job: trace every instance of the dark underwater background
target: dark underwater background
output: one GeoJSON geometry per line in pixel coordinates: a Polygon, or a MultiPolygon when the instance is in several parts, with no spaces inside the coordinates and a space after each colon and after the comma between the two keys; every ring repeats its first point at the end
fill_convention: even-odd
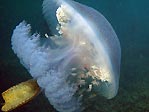
{"type": "MultiPolygon", "coordinates": [[[[104,15],[112,25],[114,29],[117,34],[121,44],[122,54],[121,65],[120,80],[119,91],[116,97],[110,100],[102,99],[98,98],[96,102],[93,100],[85,112],[149,112],[149,0],[75,0],[92,7],[96,9],[104,15]]],[[[25,20],[29,23],[31,23],[33,31],[42,32],[46,31],[46,26],[43,18],[41,5],[43,0],[0,0],[0,93],[1,93],[10,87],[19,83],[20,82],[25,81],[31,78],[31,77],[25,68],[20,64],[19,60],[13,52],[11,48],[11,43],[10,39],[12,34],[13,29],[22,21],[25,20]]],[[[56,112],[45,97],[43,92],[32,101],[17,109],[11,112],[56,112]]],[[[0,104],[4,103],[4,102],[0,94],[0,104]]]]}

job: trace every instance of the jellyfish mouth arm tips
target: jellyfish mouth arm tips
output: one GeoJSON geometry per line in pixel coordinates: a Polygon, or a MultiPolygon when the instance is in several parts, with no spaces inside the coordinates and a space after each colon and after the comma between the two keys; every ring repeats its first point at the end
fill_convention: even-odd
{"type": "MultiPolygon", "coordinates": [[[[12,48],[17,55],[20,59],[21,63],[26,67],[32,76],[36,79],[37,79],[38,84],[45,90],[46,95],[51,103],[57,110],[61,112],[66,111],[72,112],[75,110],[79,110],[80,106],[79,101],[72,95],[75,93],[76,89],[75,85],[68,84],[66,81],[68,75],[65,75],[63,71],[61,71],[57,70],[64,67],[62,66],[61,68],[60,64],[61,59],[66,56],[61,53],[61,55],[56,55],[59,53],[52,51],[50,52],[48,51],[38,44],[38,42],[41,40],[37,39],[36,41],[36,38],[38,38],[38,35],[36,34],[31,35],[30,32],[30,25],[27,25],[26,22],[23,22],[19,24],[14,31],[11,39],[12,43],[12,48]],[[58,99],[62,97],[64,97],[63,101],[58,99]],[[68,102],[74,102],[69,104],[68,102]],[[68,100],[68,96],[70,96],[70,97],[68,100]],[[57,104],[58,102],[59,106],[57,106],[57,104]],[[67,109],[63,109],[66,108],[67,106],[67,109]],[[58,89],[61,88],[63,89],[58,89]],[[64,98],[67,97],[66,99],[64,98]],[[65,104],[68,103],[67,105],[65,104]]],[[[65,64],[66,60],[63,65],[65,64]]]]}
{"type": "Polygon", "coordinates": [[[36,81],[37,80],[29,80],[25,82],[23,82],[17,85],[10,88],[4,92],[2,94],[3,99],[5,100],[5,104],[3,106],[1,110],[7,112],[12,110],[28,102],[36,96],[40,91],[40,89],[36,81]]]}

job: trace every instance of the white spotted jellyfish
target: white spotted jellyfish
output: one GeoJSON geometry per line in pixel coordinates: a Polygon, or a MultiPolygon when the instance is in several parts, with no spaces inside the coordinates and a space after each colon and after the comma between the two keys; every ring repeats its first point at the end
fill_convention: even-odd
{"type": "Polygon", "coordinates": [[[13,87],[2,93],[5,103],[3,107],[2,106],[2,111],[8,111],[13,109],[27,102],[37,95],[41,88],[45,94],[50,103],[57,111],[62,112],[81,112],[85,107],[83,104],[83,99],[87,100],[97,95],[99,95],[109,99],[113,98],[117,94],[119,82],[121,51],[120,44],[116,34],[109,22],[108,22],[104,16],[94,9],[74,1],[70,0],[44,0],[42,5],[43,7],[43,14],[46,21],[49,26],[49,28],[52,32],[54,36],[49,36],[48,32],[44,35],[46,38],[43,43],[45,44],[40,44],[42,38],[39,34],[35,33],[32,35],[31,29],[31,25],[26,23],[25,21],[22,22],[14,29],[11,40],[12,48],[14,52],[20,60],[21,64],[27,69],[33,78],[29,81],[23,82],[13,87]],[[51,47],[49,40],[53,42],[57,47],[51,47]],[[22,96],[18,98],[17,94],[22,96]],[[13,97],[9,97],[13,95],[13,97]]]}

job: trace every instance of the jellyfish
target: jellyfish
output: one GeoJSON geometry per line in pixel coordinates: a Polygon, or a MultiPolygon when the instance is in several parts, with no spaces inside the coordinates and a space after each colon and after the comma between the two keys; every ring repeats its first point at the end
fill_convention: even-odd
{"type": "Polygon", "coordinates": [[[49,101],[57,111],[62,112],[81,112],[85,108],[83,105],[83,99],[87,100],[87,99],[97,95],[100,95],[108,99],[112,98],[117,95],[118,90],[120,69],[121,51],[120,44],[116,34],[111,25],[103,15],[94,9],[92,8],[72,0],[44,0],[42,5],[43,7],[43,14],[46,21],[49,27],[53,34],[50,37],[47,32],[44,37],[37,33],[32,34],[31,29],[31,25],[24,21],[22,22],[14,29],[11,40],[12,48],[14,52],[20,60],[21,64],[26,68],[31,75],[35,81],[44,92],[49,101]],[[89,94],[88,97],[83,94],[89,94]]]}

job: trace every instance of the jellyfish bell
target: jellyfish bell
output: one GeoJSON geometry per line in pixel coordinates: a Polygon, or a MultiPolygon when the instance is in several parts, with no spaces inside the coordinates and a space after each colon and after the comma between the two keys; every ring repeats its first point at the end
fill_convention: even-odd
{"type": "Polygon", "coordinates": [[[120,67],[120,61],[121,55],[120,44],[118,40],[117,36],[109,22],[107,21],[105,17],[95,10],[94,9],[71,0],[54,0],[50,3],[49,0],[44,0],[43,5],[43,12],[45,16],[45,18],[50,25],[50,20],[53,21],[49,18],[55,17],[57,19],[54,19],[55,27],[58,23],[59,28],[59,32],[62,36],[64,38],[68,40],[71,45],[72,46],[68,46],[75,52],[74,55],[78,54],[78,59],[81,59],[78,64],[83,66],[87,64],[91,68],[97,67],[96,68],[93,72],[100,71],[100,74],[94,73],[96,74],[91,74],[93,75],[103,82],[109,83],[108,84],[108,86],[103,87],[102,90],[98,90],[101,94],[109,99],[115,96],[117,92],[118,88],[119,73],[120,67]],[[51,11],[53,7],[57,7],[54,9],[56,13],[54,16],[53,13],[47,13],[51,11]],[[52,7],[47,7],[49,6],[54,6],[52,7]]]}
{"type": "Polygon", "coordinates": [[[50,29],[53,33],[53,36],[49,36],[45,34],[46,38],[44,42],[47,45],[40,45],[41,37],[39,34],[35,34],[31,35],[31,26],[25,22],[25,21],[21,23],[14,29],[11,41],[12,41],[12,48],[14,52],[20,58],[20,62],[25,66],[34,79],[36,79],[39,86],[44,90],[45,94],[49,101],[54,107],[56,109],[61,112],[80,112],[85,107],[82,107],[82,99],[88,99],[85,94],[90,94],[93,96],[97,96],[94,94],[99,94],[109,99],[113,98],[117,93],[118,89],[119,77],[120,62],[121,54],[120,44],[116,35],[112,27],[108,21],[100,13],[93,9],[87,6],[81,4],[77,2],[70,0],[43,0],[43,13],[46,20],[48,24],[50,29]],[[48,43],[49,39],[57,46],[52,48],[48,43]],[[93,94],[93,88],[95,91],[93,94]]]}

